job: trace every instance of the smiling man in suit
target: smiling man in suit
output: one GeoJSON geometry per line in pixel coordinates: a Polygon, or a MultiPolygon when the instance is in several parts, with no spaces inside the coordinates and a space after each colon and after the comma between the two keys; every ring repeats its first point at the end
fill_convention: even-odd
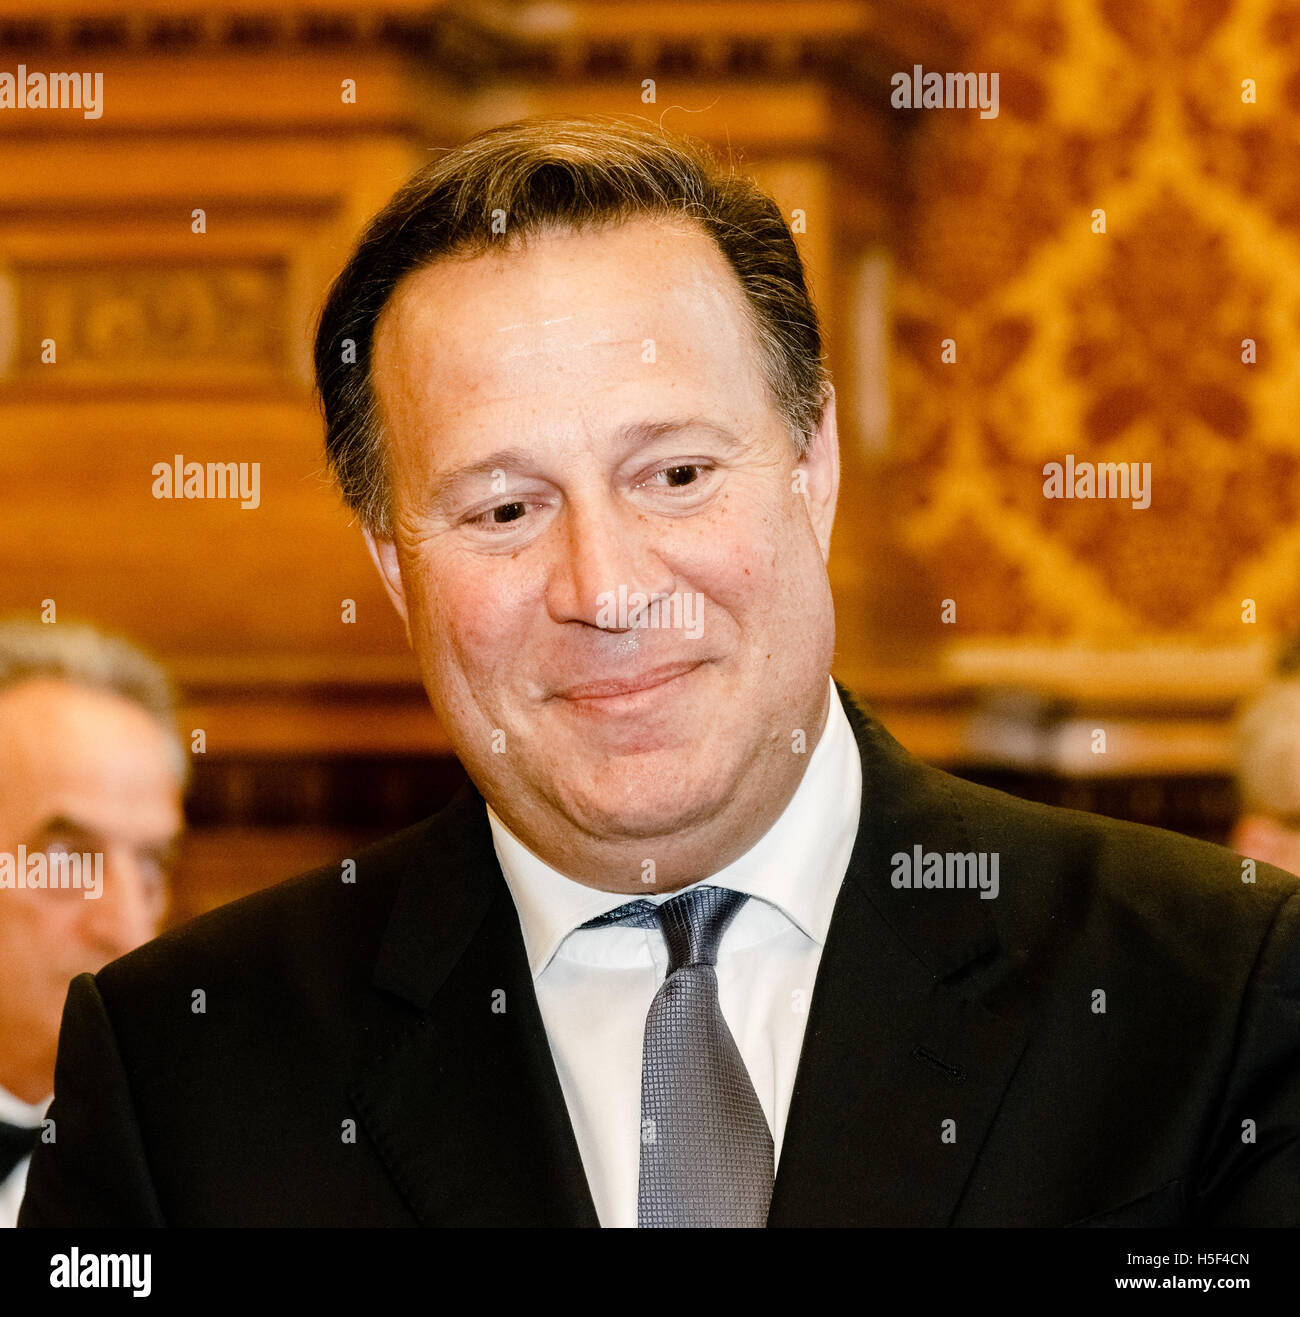
{"type": "Polygon", "coordinates": [[[693,144],[630,123],[530,121],[485,133],[421,171],[374,221],[329,295],[315,352],[331,463],[418,657],[430,701],[473,781],[441,814],[359,856],[354,884],[326,869],[212,913],[73,985],[66,1008],[54,1107],[60,1136],[34,1159],[24,1224],[845,1225],[1294,1224],[1300,1221],[1300,897],[1295,880],[1262,866],[1248,885],[1230,853],[1165,833],[1034,805],[961,782],[914,760],[830,680],[835,624],[825,568],[839,480],[834,400],[798,253],[777,205],[693,144]]]}

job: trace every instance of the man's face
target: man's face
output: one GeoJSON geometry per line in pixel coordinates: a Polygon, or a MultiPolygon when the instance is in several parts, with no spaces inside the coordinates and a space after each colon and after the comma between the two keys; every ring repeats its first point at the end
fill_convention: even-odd
{"type": "Polygon", "coordinates": [[[18,1087],[31,1074],[26,1100],[37,1101],[49,1090],[59,1023],[69,981],[79,973],[96,970],[157,934],[166,903],[165,869],[182,824],[180,786],[165,734],[147,713],[122,697],[41,677],[0,691],[0,850],[17,859],[20,844],[28,854],[68,852],[102,853],[102,886],[98,898],[88,898],[83,890],[0,888],[0,1078],[18,1087]]]}
{"type": "MultiPolygon", "coordinates": [[[[838,478],[833,404],[810,455],[801,461],[764,384],[741,290],[721,253],[702,231],[639,220],[620,226],[534,237],[522,248],[438,263],[400,284],[377,326],[373,376],[387,438],[394,536],[371,546],[407,628],[435,711],[481,792],[513,830],[554,865],[587,882],[570,858],[576,831],[655,856],[655,840],[686,836],[730,816],[737,836],[785,805],[808,760],[794,748],[801,729],[810,752],[822,729],[833,643],[833,616],[825,565],[838,478]],[[667,595],[656,616],[639,604],[667,595]]],[[[634,889],[640,873],[604,874],[593,886],[634,889]]]]}

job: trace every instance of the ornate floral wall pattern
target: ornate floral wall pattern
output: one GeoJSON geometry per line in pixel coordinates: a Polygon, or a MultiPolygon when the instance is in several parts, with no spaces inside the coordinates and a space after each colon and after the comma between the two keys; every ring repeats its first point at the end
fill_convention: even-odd
{"type": "Polygon", "coordinates": [[[955,111],[914,112],[906,208],[897,255],[894,349],[893,533],[960,602],[963,635],[1105,645],[1178,640],[1211,646],[1243,641],[1242,599],[1256,600],[1259,634],[1280,635],[1300,624],[1300,441],[1295,420],[1300,391],[1300,10],[1271,0],[1101,0],[1004,6],[995,23],[953,1],[942,8],[966,37],[963,69],[1000,72],[1001,111],[995,120],[955,111]],[[1068,454],[1080,462],[1150,462],[1151,504],[1043,497],[1043,466],[1068,454]]]}

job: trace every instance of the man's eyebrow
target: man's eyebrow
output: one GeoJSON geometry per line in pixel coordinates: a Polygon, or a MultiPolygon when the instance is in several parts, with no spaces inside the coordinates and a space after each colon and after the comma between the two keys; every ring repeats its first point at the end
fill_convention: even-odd
{"type": "MultiPolygon", "coordinates": [[[[743,441],[730,430],[704,418],[684,417],[657,421],[632,422],[616,431],[615,442],[622,453],[633,451],[685,431],[703,432],[716,442],[720,442],[731,452],[743,447],[743,441]]],[[[525,448],[514,446],[496,452],[482,459],[437,475],[430,482],[427,497],[431,507],[448,501],[459,487],[478,478],[491,478],[498,472],[509,474],[527,469],[534,460],[534,454],[525,448]]]]}
{"type": "Polygon", "coordinates": [[[618,437],[625,447],[631,449],[640,448],[664,438],[670,438],[683,431],[694,431],[703,433],[733,450],[743,447],[741,439],[725,427],[703,417],[683,417],[653,422],[636,422],[622,428],[618,437]]]}
{"type": "MultiPolygon", "coordinates": [[[[80,822],[73,816],[61,813],[46,817],[30,834],[34,841],[54,836],[66,836],[84,843],[92,843],[85,849],[95,849],[102,836],[95,826],[80,822]]],[[[175,859],[184,833],[183,824],[167,836],[142,843],[140,848],[169,862],[175,859]]]]}
{"type": "Polygon", "coordinates": [[[435,505],[447,501],[458,487],[477,478],[490,478],[498,471],[508,474],[525,468],[533,458],[527,449],[516,447],[501,450],[483,459],[439,474],[430,481],[427,497],[430,504],[435,505]]]}
{"type": "Polygon", "coordinates": [[[45,819],[35,828],[32,835],[35,839],[53,835],[70,835],[93,839],[98,835],[95,829],[66,814],[56,814],[45,819]]]}

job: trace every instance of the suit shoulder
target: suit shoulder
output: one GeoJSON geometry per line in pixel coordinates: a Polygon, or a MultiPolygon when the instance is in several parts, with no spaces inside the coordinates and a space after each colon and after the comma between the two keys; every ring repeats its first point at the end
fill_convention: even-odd
{"type": "Polygon", "coordinates": [[[999,855],[1008,902],[1046,909],[1068,896],[1076,910],[1087,896],[1126,905],[1162,905],[1191,919],[1231,919],[1236,927],[1267,928],[1283,905],[1300,891],[1300,878],[1261,862],[1244,865],[1243,858],[1226,848],[1161,829],[1091,813],[1033,802],[956,777],[913,756],[841,687],[845,707],[864,754],[864,808],[869,801],[892,820],[899,834],[931,835],[946,821],[945,835],[965,838],[962,849],[999,855]]]}
{"type": "Polygon", "coordinates": [[[1229,874],[1238,886],[1251,886],[1284,897],[1300,890],[1300,877],[1261,862],[1254,862],[1256,882],[1241,884],[1243,857],[1220,845],[1161,828],[1095,813],[1034,802],[960,778],[937,769],[928,770],[940,778],[970,826],[984,833],[1003,835],[1008,841],[1057,847],[1068,844],[1083,857],[1103,867],[1121,862],[1130,875],[1141,873],[1155,879],[1172,871],[1194,883],[1207,881],[1216,882],[1229,874]]]}
{"type": "Polygon", "coordinates": [[[416,865],[436,866],[438,826],[442,815],[436,815],[364,848],[354,857],[356,869],[346,882],[340,860],[253,893],[191,919],[105,966],[95,977],[106,1000],[181,979],[198,987],[237,976],[244,982],[261,973],[280,975],[308,971],[308,963],[340,965],[372,955],[382,937],[395,892],[403,875],[416,865]]]}
{"type": "Polygon", "coordinates": [[[1036,902],[1078,907],[1104,905],[1172,938],[1184,937],[1194,944],[1215,942],[1257,947],[1286,903],[1300,897],[1300,878],[1262,862],[1247,861],[1225,847],[1155,827],[1092,813],[1032,802],[931,769],[944,779],[943,786],[963,815],[974,849],[1000,852],[1004,892],[1011,896],[1018,888],[1036,902]]]}

